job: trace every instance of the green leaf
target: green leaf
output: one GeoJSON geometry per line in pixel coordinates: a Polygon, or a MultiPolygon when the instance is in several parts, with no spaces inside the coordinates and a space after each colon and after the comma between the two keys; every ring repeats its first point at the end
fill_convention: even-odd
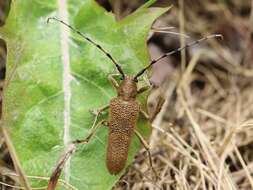
{"type": "MultiPolygon", "coordinates": [[[[156,18],[165,12],[169,8],[147,8],[154,1],[149,1],[134,13],[120,22],[116,22],[113,14],[107,12],[92,0],[68,0],[66,11],[54,0],[26,0],[24,1],[13,1],[11,11],[5,27],[1,30],[1,36],[7,40],[9,53],[8,60],[7,75],[8,85],[5,90],[4,109],[4,122],[24,171],[27,176],[34,176],[49,177],[55,166],[58,159],[66,147],[66,143],[72,140],[81,139],[87,135],[94,119],[89,110],[96,109],[109,103],[110,99],[117,95],[107,78],[108,74],[116,73],[115,67],[101,51],[75,34],[71,34],[68,38],[62,38],[63,26],[56,22],[46,23],[47,17],[58,15],[59,10],[69,15],[68,22],[83,32],[109,52],[120,64],[127,75],[134,75],[145,65],[150,61],[146,45],[146,38],[151,25],[156,18]],[[64,74],[64,67],[63,54],[70,64],[70,71],[64,74]],[[69,126],[65,121],[69,118],[69,126]],[[69,86],[66,82],[69,76],[69,86]],[[67,116],[63,114],[67,109],[67,116]],[[64,40],[67,44],[63,45],[64,40]]],[[[121,175],[113,176],[106,170],[105,160],[108,129],[104,126],[97,131],[96,135],[88,145],[80,145],[77,152],[71,158],[68,166],[64,171],[61,178],[80,190],[90,189],[110,189],[121,175]]],[[[140,147],[138,140],[135,136],[129,152],[128,164],[140,147]]],[[[147,123],[140,119],[137,128],[143,134],[147,136],[150,130],[147,123]]],[[[48,181],[29,178],[33,188],[45,186],[48,181]]],[[[65,189],[60,184],[58,189],[65,189]]]]}

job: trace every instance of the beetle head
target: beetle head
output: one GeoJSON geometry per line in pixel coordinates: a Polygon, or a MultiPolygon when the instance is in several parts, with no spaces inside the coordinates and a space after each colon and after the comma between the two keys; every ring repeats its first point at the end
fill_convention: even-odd
{"type": "Polygon", "coordinates": [[[128,100],[132,100],[136,98],[137,94],[137,84],[135,80],[134,82],[134,79],[130,77],[126,76],[125,77],[120,84],[118,90],[118,96],[122,98],[122,99],[127,101],[128,100]]]}

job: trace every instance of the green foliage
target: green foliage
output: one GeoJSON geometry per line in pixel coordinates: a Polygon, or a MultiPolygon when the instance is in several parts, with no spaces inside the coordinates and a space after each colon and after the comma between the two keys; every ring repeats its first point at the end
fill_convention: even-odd
{"type": "MultiPolygon", "coordinates": [[[[6,25],[0,35],[7,40],[9,53],[8,57],[7,78],[9,82],[5,91],[4,110],[5,124],[26,175],[31,176],[40,176],[49,177],[64,148],[64,98],[63,81],[64,77],[61,50],[61,24],[54,22],[47,25],[46,21],[49,16],[57,16],[58,9],[56,1],[48,0],[43,1],[35,0],[26,0],[24,1],[13,1],[12,8],[6,25]]],[[[68,5],[69,22],[77,28],[82,31],[112,54],[115,59],[122,65],[124,71],[129,75],[135,74],[150,61],[146,45],[147,34],[154,20],[168,9],[164,8],[147,8],[153,1],[148,2],[134,13],[120,22],[116,22],[113,15],[97,5],[93,0],[69,0],[68,5]]],[[[106,104],[117,94],[107,79],[108,74],[117,73],[111,61],[96,48],[73,33],[68,39],[72,79],[70,85],[71,92],[70,109],[71,122],[69,128],[69,140],[82,139],[87,135],[94,119],[89,110],[98,108],[106,104]]],[[[81,190],[89,189],[110,189],[120,176],[111,176],[108,172],[105,165],[105,158],[108,129],[104,127],[99,129],[94,139],[87,145],[81,145],[76,153],[71,158],[68,173],[62,175],[62,179],[69,175],[69,183],[81,190]]],[[[130,151],[128,161],[130,162],[141,144],[134,138],[130,151]]],[[[147,135],[150,129],[145,121],[139,121],[138,130],[147,135]]],[[[30,179],[34,188],[46,185],[47,181],[30,179]]],[[[60,185],[58,189],[64,189],[60,185]]]]}

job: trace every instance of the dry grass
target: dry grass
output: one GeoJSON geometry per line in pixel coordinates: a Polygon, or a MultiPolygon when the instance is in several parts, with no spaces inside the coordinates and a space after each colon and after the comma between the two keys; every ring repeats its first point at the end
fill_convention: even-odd
{"type": "MultiPolygon", "coordinates": [[[[166,16],[159,21],[159,25],[177,26],[178,30],[189,32],[185,34],[198,34],[205,35],[211,33],[223,33],[224,41],[213,40],[194,48],[182,55],[180,62],[179,56],[165,60],[173,67],[154,70],[152,79],[159,83],[163,81],[161,86],[152,93],[149,99],[149,105],[151,110],[156,104],[157,97],[162,93],[166,100],[162,110],[153,124],[153,132],[150,140],[154,164],[161,178],[155,181],[148,164],[148,160],[145,156],[144,151],[141,151],[127,173],[113,189],[151,189],[214,190],[241,190],[253,189],[253,95],[252,73],[253,57],[253,41],[252,37],[253,31],[253,13],[249,16],[253,1],[233,1],[226,3],[213,3],[209,0],[192,2],[188,1],[180,2],[179,7],[184,7],[184,19],[181,11],[177,6],[166,16]],[[166,80],[159,78],[162,74],[162,69],[170,73],[166,80]]],[[[172,46],[173,40],[167,41],[168,37],[160,38],[157,44],[172,46]]],[[[151,53],[160,54],[151,44],[151,53]]],[[[184,40],[180,39],[182,45],[184,40]]]]}

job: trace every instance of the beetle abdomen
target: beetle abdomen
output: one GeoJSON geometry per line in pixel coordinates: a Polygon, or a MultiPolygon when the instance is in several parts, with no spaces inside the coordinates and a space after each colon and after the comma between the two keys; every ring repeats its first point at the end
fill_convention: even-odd
{"type": "Polygon", "coordinates": [[[127,158],[129,146],[131,142],[131,138],[133,134],[135,126],[137,122],[139,110],[139,103],[136,101],[124,101],[119,98],[115,98],[111,100],[110,104],[109,119],[110,117],[109,124],[109,134],[108,138],[107,157],[107,168],[111,174],[117,174],[124,168],[127,158]]]}
{"type": "Polygon", "coordinates": [[[124,167],[127,159],[129,145],[130,143],[131,137],[122,136],[122,135],[114,133],[110,133],[112,134],[109,134],[109,139],[107,151],[107,167],[110,173],[115,175],[119,173],[124,167]]]}

